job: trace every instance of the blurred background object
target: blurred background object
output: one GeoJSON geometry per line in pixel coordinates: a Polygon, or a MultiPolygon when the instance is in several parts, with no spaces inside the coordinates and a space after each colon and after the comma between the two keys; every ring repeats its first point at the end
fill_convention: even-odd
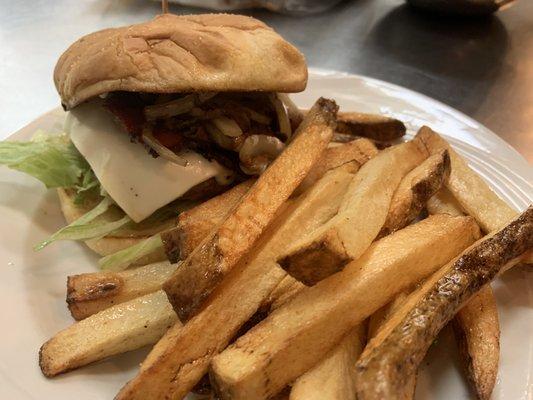
{"type": "Polygon", "coordinates": [[[307,14],[321,12],[326,10],[334,6],[342,0],[170,0],[170,2],[187,6],[191,6],[225,11],[232,10],[255,8],[264,8],[272,11],[293,14],[307,14]]]}
{"type": "Polygon", "coordinates": [[[460,15],[464,16],[487,15],[496,12],[501,8],[509,5],[516,0],[405,0],[410,4],[421,9],[445,15],[460,15]]]}

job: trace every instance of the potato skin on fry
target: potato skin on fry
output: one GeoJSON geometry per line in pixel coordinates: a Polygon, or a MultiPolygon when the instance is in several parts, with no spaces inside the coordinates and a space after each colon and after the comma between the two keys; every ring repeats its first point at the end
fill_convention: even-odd
{"type": "Polygon", "coordinates": [[[378,236],[380,238],[406,226],[417,218],[429,199],[438,191],[449,176],[450,172],[450,158],[447,150],[444,150],[429,157],[420,165],[407,174],[400,183],[393,196],[387,218],[378,236]]]}
{"type": "Polygon", "coordinates": [[[462,362],[471,387],[479,400],[489,400],[497,378],[500,348],[500,334],[497,305],[491,288],[488,284],[480,290],[456,315],[452,323],[462,362]]]}
{"type": "Polygon", "coordinates": [[[356,382],[358,400],[394,399],[406,383],[406,379],[414,373],[430,345],[444,325],[451,319],[462,305],[509,264],[519,262],[521,256],[533,247],[533,206],[504,228],[492,236],[481,239],[462,253],[460,257],[443,268],[432,277],[419,289],[412,294],[394,317],[390,320],[374,340],[370,342],[357,364],[356,382]]]}
{"type": "Polygon", "coordinates": [[[352,112],[339,112],[338,115],[337,131],[344,134],[366,137],[378,141],[392,141],[403,137],[406,131],[405,125],[399,120],[381,115],[352,112]]]}

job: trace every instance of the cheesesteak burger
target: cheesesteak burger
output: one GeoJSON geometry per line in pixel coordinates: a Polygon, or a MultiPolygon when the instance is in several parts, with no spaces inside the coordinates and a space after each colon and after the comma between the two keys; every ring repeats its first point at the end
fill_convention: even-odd
{"type": "MultiPolygon", "coordinates": [[[[58,188],[62,211],[70,224],[39,247],[58,239],[84,240],[97,254],[106,255],[136,244],[170,227],[179,212],[225,191],[237,183],[263,172],[291,138],[292,128],[286,108],[290,106],[285,93],[304,91],[308,79],[304,56],[264,23],[249,17],[224,14],[180,16],[165,13],[146,23],[104,30],[84,36],[69,47],[59,59],[54,72],[54,81],[66,113],[65,136],[46,137],[40,136],[28,143],[12,142],[0,150],[0,162],[33,175],[50,187],[58,188]],[[31,152],[24,160],[27,164],[42,155],[44,170],[15,163],[5,153],[31,152]],[[43,162],[51,153],[60,158],[43,162]]],[[[146,262],[165,258],[161,248],[140,260],[146,262]]]]}

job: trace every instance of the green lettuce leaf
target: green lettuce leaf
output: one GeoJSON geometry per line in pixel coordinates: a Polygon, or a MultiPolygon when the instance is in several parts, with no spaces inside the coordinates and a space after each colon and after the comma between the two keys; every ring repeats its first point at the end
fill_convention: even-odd
{"type": "Polygon", "coordinates": [[[111,199],[106,196],[98,205],[78,219],[55,233],[49,238],[34,247],[35,250],[40,250],[57,240],[86,240],[96,238],[100,238],[110,233],[131,222],[131,220],[127,215],[116,221],[95,221],[96,218],[108,210],[113,203],[111,199]]]}
{"type": "Polygon", "coordinates": [[[4,141],[0,143],[0,165],[5,165],[12,169],[26,173],[41,181],[48,188],[71,188],[77,191],[76,203],[82,202],[85,195],[100,186],[89,165],[66,135],[48,135],[38,132],[30,142],[4,141]]]}
{"type": "Polygon", "coordinates": [[[135,245],[104,257],[99,260],[100,267],[105,270],[116,271],[124,270],[140,258],[153,252],[158,249],[163,247],[163,243],[159,234],[157,234],[135,245]]]}

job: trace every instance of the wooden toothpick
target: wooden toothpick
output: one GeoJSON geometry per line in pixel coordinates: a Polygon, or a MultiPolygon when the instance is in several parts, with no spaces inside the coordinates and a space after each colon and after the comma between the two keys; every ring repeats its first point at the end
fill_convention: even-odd
{"type": "Polygon", "coordinates": [[[162,0],[162,13],[164,14],[169,13],[168,0],[162,0]]]}

